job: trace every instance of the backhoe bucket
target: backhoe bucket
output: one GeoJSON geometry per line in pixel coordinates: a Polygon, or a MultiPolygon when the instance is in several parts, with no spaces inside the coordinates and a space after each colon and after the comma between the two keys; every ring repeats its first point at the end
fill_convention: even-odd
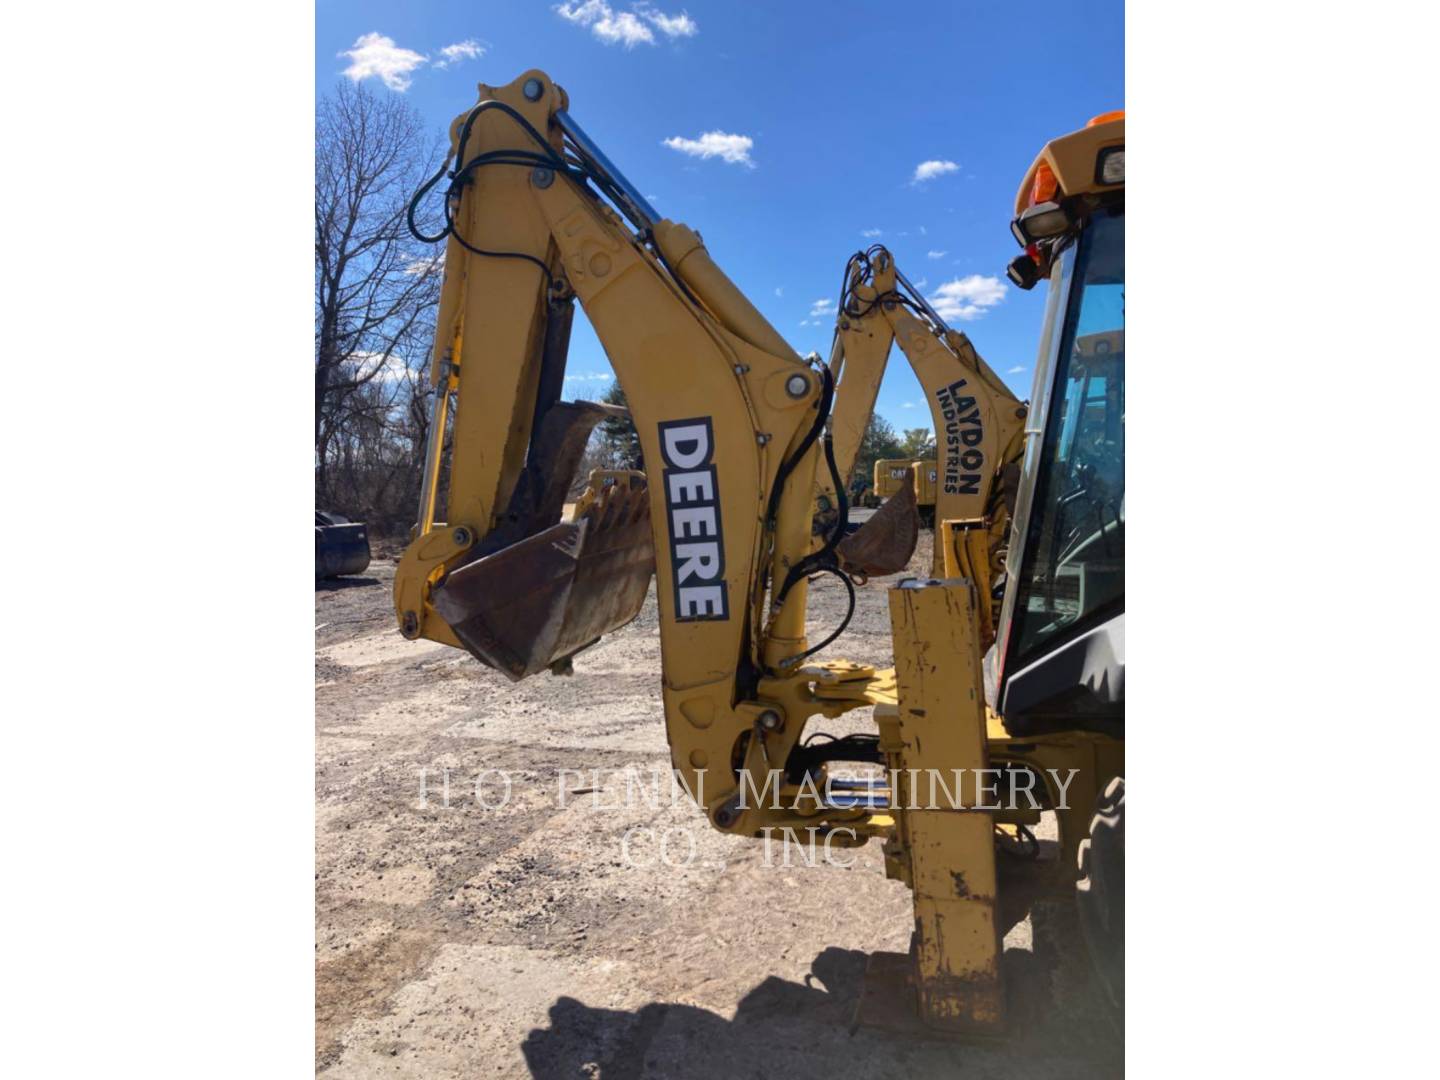
{"type": "Polygon", "coordinates": [[[433,605],[463,645],[478,659],[517,681],[551,667],[561,673],[572,655],[638,616],[654,572],[654,552],[647,491],[638,483],[631,486],[614,485],[597,494],[576,521],[557,524],[456,569],[432,591],[433,605]]]}
{"type": "Polygon", "coordinates": [[[898,573],[907,566],[917,545],[920,525],[913,484],[906,484],[884,502],[878,510],[853,533],[841,540],[835,548],[844,569],[871,577],[898,573]]]}

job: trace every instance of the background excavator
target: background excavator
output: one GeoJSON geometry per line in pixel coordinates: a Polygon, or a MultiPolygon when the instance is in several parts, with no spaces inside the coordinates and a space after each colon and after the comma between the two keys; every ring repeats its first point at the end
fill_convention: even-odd
{"type": "MultiPolygon", "coordinates": [[[[659,216],[573,119],[565,91],[534,69],[504,87],[481,86],[480,101],[451,125],[451,156],[411,204],[437,193],[444,210],[445,267],[432,366],[434,411],[416,532],[397,569],[394,600],[401,633],[461,647],[513,678],[571,670],[574,655],[639,613],[653,573],[659,612],[664,720],[678,777],[715,829],[742,836],[798,835],[829,848],[882,840],[888,873],[913,889],[917,923],[909,957],[875,957],[875,982],[898,981],[924,1024],[956,1032],[995,1032],[1005,1023],[996,916],[996,828],[1023,829],[1054,808],[1067,854],[1078,856],[1097,795],[1123,769],[1121,732],[1107,722],[1070,724],[1057,668],[1048,694],[1032,694],[1038,652],[1069,641],[1096,589],[1122,584],[1099,558],[1114,551],[1123,523],[1123,473],[1090,427],[1119,390],[1116,369],[1087,383],[1076,412],[1050,402],[1025,432],[1026,409],[909,285],[882,248],[858,254],[847,267],[830,363],[800,358],[714,263],[694,230],[659,216]],[[913,500],[894,499],[852,534],[845,483],[893,341],[898,340],[928,393],[939,439],[934,577],[890,590],[894,669],[818,658],[850,621],[810,641],[805,606],[811,584],[833,577],[854,602],[855,582],[903,567],[917,538],[913,500]],[[643,451],[645,473],[589,486],[566,521],[561,512],[590,430],[615,408],[559,399],[575,302],[582,304],[620,380],[643,451]],[[873,705],[877,733],[806,741],[808,724],[873,705]],[[986,798],[988,774],[1027,779],[1031,806],[996,807],[986,798]],[[1046,465],[1053,432],[1078,430],[1086,467],[1046,465]],[[942,805],[920,790],[921,777],[940,774],[954,789],[942,805]],[[998,639],[991,663],[994,710],[984,704],[981,655],[998,639]],[[1008,571],[997,632],[993,608],[996,558],[1008,571]],[[1007,466],[1020,477],[1013,531],[1004,492],[1007,466]],[[861,781],[830,774],[832,765],[882,767],[861,781]]],[[[1032,276],[1053,275],[1047,340],[1064,341],[1076,262],[1093,211],[1069,161],[1088,148],[1056,140],[1041,156],[1056,184],[1036,206],[1059,206],[1067,226],[1027,244],[1032,276]]],[[[1124,153],[1119,121],[1089,131],[1124,153]]],[[[1091,893],[1101,894],[1094,844],[1087,847],[1091,893]]],[[[1095,196],[1110,215],[1118,186],[1106,182],[1095,196]]],[[[1046,224],[1027,202],[1016,226],[1046,224]]]]}
{"type": "Polygon", "coordinates": [[[917,505],[922,521],[930,526],[934,525],[934,510],[939,482],[939,473],[936,460],[926,459],[914,462],[911,467],[911,482],[915,488],[917,505]]]}
{"type": "Polygon", "coordinates": [[[911,471],[919,459],[911,458],[898,458],[894,459],[876,459],[873,468],[872,489],[878,501],[889,498],[911,483],[912,476],[911,471]]]}

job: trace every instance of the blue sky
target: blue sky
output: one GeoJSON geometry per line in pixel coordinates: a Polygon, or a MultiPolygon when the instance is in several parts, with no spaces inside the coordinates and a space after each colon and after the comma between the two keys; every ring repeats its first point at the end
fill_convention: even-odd
{"type": "MultiPolygon", "coordinates": [[[[1042,143],[1124,103],[1123,4],[1117,0],[1083,3],[849,3],[581,0],[542,2],[391,3],[318,0],[316,33],[316,95],[352,76],[381,92],[403,93],[439,130],[476,100],[475,83],[503,84],[531,66],[544,69],[570,93],[572,114],[662,214],[700,230],[712,255],[798,351],[828,353],[840,276],[849,254],[875,241],[888,245],[902,270],[930,297],[1022,397],[1028,397],[1045,291],[1019,292],[1004,279],[1004,267],[1018,250],[1008,230],[1017,185],[1042,143]]],[[[893,353],[876,409],[898,428],[931,426],[916,383],[898,348],[893,353]]],[[[576,318],[567,395],[591,396],[608,385],[609,364],[593,333],[576,318]]]]}

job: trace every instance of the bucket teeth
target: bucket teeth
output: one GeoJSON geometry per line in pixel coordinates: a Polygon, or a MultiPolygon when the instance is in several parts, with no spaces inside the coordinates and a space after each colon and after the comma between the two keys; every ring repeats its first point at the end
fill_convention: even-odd
{"type": "Polygon", "coordinates": [[[615,486],[597,495],[577,521],[554,525],[454,570],[432,593],[433,606],[472,655],[517,681],[554,665],[636,618],[643,604],[655,566],[648,498],[643,486],[628,488],[615,486]]]}

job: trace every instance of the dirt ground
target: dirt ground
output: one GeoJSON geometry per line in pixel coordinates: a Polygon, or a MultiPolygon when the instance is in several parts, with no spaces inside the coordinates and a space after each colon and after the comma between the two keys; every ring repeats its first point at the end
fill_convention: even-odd
{"type": "MultiPolygon", "coordinates": [[[[878,842],[854,852],[854,866],[783,864],[780,850],[712,831],[694,805],[658,784],[669,764],[659,689],[659,649],[653,592],[638,620],[576,658],[574,677],[539,676],[516,685],[460,652],[400,637],[390,608],[394,561],[378,557],[364,577],[326,583],[316,590],[316,1070],[325,1077],[743,1078],[1110,1077],[1122,1074],[1121,1039],[1091,980],[1070,904],[1048,896],[1043,873],[1054,864],[1055,844],[1046,841],[1039,864],[1001,859],[1009,1036],[1000,1041],[958,1043],[851,1027],[869,953],[907,950],[912,923],[909,892],[885,877],[878,842]],[[496,771],[512,777],[508,796],[496,771]]],[[[861,588],[852,627],[825,655],[890,666],[886,578],[861,588]]],[[[843,615],[844,591],[830,583],[812,590],[813,629],[825,634],[843,615]]],[[[835,732],[865,728],[867,717],[860,712],[824,726],[835,732]]],[[[927,532],[912,567],[929,558],[927,532]]]]}

